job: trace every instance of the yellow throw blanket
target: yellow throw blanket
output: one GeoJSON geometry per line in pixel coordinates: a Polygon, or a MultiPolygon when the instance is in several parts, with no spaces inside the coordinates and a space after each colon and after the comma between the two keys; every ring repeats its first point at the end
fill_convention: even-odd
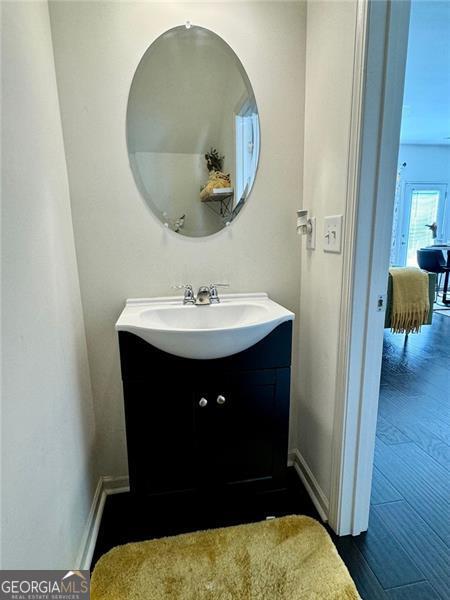
{"type": "Polygon", "coordinates": [[[422,324],[427,322],[430,307],[429,298],[429,289],[428,274],[418,268],[412,267],[389,268],[393,284],[392,295],[391,324],[391,330],[395,333],[402,333],[419,332],[422,324]]]}

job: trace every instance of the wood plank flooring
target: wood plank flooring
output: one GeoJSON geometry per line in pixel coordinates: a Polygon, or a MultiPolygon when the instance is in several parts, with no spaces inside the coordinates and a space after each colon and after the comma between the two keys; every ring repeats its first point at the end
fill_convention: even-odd
{"type": "Polygon", "coordinates": [[[353,577],[364,600],[448,600],[450,596],[450,436],[450,316],[434,315],[433,325],[422,329],[419,335],[410,335],[405,345],[404,335],[385,334],[374,469],[373,477],[369,531],[356,538],[333,538],[353,577]]]}
{"type": "MultiPolygon", "coordinates": [[[[450,503],[450,317],[435,314],[433,326],[425,327],[419,335],[410,335],[405,345],[403,335],[385,334],[375,461],[373,479],[369,531],[360,536],[339,538],[330,532],[340,554],[353,577],[363,600],[450,600],[450,503]]],[[[296,473],[291,469],[287,490],[241,498],[237,501],[227,498],[202,498],[191,496],[155,499],[138,503],[128,494],[118,494],[107,498],[92,566],[104,552],[119,544],[202,529],[261,520],[270,515],[307,514],[320,520],[296,473]]]]}

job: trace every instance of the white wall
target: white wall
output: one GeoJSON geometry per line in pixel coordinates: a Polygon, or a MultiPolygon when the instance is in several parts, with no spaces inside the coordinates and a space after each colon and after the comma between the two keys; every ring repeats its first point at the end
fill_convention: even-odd
{"type": "MultiPolygon", "coordinates": [[[[172,283],[189,282],[196,286],[215,281],[230,281],[232,291],[266,291],[276,300],[293,310],[298,308],[300,276],[299,265],[300,243],[295,231],[295,210],[301,202],[303,143],[305,10],[303,3],[265,2],[216,3],[72,2],[50,3],[51,21],[71,193],[74,227],[100,446],[101,472],[112,475],[123,474],[127,471],[120,371],[114,324],[127,297],[144,297],[170,294],[172,283]],[[248,204],[233,225],[209,238],[187,239],[164,229],[142,201],[129,168],[125,136],[125,115],[131,80],[141,57],[151,42],[163,32],[187,20],[213,30],[229,43],[241,60],[252,83],[259,109],[261,125],[261,154],[258,175],[248,204]]],[[[292,411],[292,424],[297,422],[295,402],[292,411]]]]}
{"type": "Polygon", "coordinates": [[[2,234],[3,271],[2,276],[3,378],[2,401],[2,525],[3,567],[16,569],[73,568],[91,502],[95,475],[93,450],[94,419],[69,199],[69,193],[57,94],[47,2],[3,2],[2,145],[3,149],[2,182],[3,213],[2,234]]]}
{"type": "Polygon", "coordinates": [[[342,267],[342,254],[323,253],[323,218],[328,215],[345,214],[353,64],[356,17],[356,2],[352,1],[330,2],[312,1],[308,3],[307,16],[306,79],[303,205],[317,220],[317,250],[303,252],[301,264],[301,292],[299,314],[300,405],[298,409],[298,448],[325,498],[329,499],[331,470],[332,434],[334,413],[342,267]]]}
{"type": "Polygon", "coordinates": [[[445,183],[450,184],[450,145],[432,145],[400,144],[398,164],[401,165],[406,161],[406,165],[402,170],[401,175],[401,179],[406,182],[417,183],[445,183]]]}

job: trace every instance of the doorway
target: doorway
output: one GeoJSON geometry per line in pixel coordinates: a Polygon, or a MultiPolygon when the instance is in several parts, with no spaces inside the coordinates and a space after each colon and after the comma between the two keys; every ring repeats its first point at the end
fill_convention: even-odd
{"type": "MultiPolygon", "coordinates": [[[[432,241],[432,231],[425,224],[419,234],[419,223],[435,215],[438,221],[441,215],[446,228],[436,234],[448,239],[449,209],[445,193],[450,185],[436,169],[442,165],[448,177],[448,162],[439,158],[449,147],[448,134],[442,133],[441,144],[419,137],[416,131],[411,139],[400,141],[403,108],[404,118],[409,110],[403,98],[403,82],[405,77],[410,13],[410,4],[406,2],[369,3],[363,65],[365,95],[361,103],[361,117],[353,124],[355,142],[351,157],[351,190],[347,202],[347,242],[344,249],[343,289],[347,290],[340,316],[340,343],[333,442],[332,495],[330,499],[330,525],[341,535],[358,535],[368,528],[383,345],[389,264],[400,264],[399,254],[392,260],[392,242],[395,237],[391,235],[396,223],[401,236],[405,222],[415,225],[416,235],[407,235],[411,261],[414,246],[432,241]],[[409,196],[406,206],[393,215],[397,187],[399,199],[409,196]],[[398,170],[404,162],[417,173],[408,172],[399,182],[398,170]],[[429,171],[427,176],[419,169],[425,165],[429,171]],[[429,159],[424,159],[424,150],[429,152],[429,159]],[[424,216],[420,209],[427,206],[424,216]]],[[[430,8],[450,11],[450,5],[444,2],[422,3],[412,1],[416,22],[426,21],[419,12],[430,8]]],[[[426,33],[427,39],[450,40],[450,35],[436,35],[436,28],[448,27],[450,17],[440,15],[426,33]]],[[[450,105],[448,92],[439,96],[445,98],[447,110],[450,105]]],[[[447,69],[447,80],[440,71],[441,80],[450,88],[447,69]]],[[[423,41],[418,47],[418,57],[423,56],[423,41]]],[[[407,263],[408,253],[403,250],[403,261],[407,263]]],[[[433,121],[434,136],[438,124],[433,121]]],[[[424,68],[432,69],[428,60],[424,68]]]]}
{"type": "MultiPolygon", "coordinates": [[[[421,139],[417,129],[406,139],[405,117],[411,117],[411,104],[403,99],[403,80],[414,27],[426,26],[427,44],[419,43],[418,57],[427,49],[427,78],[433,69],[433,55],[450,56],[449,48],[429,51],[433,40],[450,40],[450,6],[444,2],[411,2],[411,29],[407,3],[389,3],[385,21],[381,3],[371,3],[369,18],[365,89],[372,91],[364,99],[358,162],[358,193],[353,208],[357,214],[353,228],[352,268],[343,278],[352,290],[344,348],[348,353],[339,366],[343,402],[337,415],[343,429],[335,431],[338,456],[334,477],[339,493],[332,503],[331,522],[341,535],[352,534],[349,544],[361,553],[372,574],[378,597],[434,599],[445,598],[448,588],[448,567],[443,559],[450,534],[446,517],[448,510],[446,491],[450,445],[450,419],[448,403],[449,359],[448,341],[450,318],[440,315],[432,326],[409,338],[405,346],[405,336],[384,332],[388,265],[414,266],[418,248],[449,242],[446,192],[450,182],[435,173],[428,176],[400,172],[404,163],[411,168],[413,162],[403,158],[404,151],[420,153],[419,165],[435,169],[437,160],[424,161],[424,153],[445,155],[450,149],[435,117],[439,110],[428,109],[430,128],[429,139],[421,139]],[[443,26],[449,28],[447,35],[441,35],[443,26]],[[428,9],[433,13],[428,17],[422,13],[428,9]],[[381,373],[381,399],[379,403],[381,373]]],[[[440,75],[448,111],[450,92],[450,69],[449,65],[440,75]]],[[[448,113],[443,125],[450,122],[448,113]]]]}

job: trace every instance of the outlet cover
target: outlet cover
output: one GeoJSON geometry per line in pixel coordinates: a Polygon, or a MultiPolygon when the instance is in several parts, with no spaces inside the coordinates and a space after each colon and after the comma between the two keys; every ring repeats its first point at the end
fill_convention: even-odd
{"type": "Polygon", "coordinates": [[[342,226],[343,216],[341,215],[325,216],[324,224],[323,250],[326,252],[341,253],[342,237],[342,226]]]}

